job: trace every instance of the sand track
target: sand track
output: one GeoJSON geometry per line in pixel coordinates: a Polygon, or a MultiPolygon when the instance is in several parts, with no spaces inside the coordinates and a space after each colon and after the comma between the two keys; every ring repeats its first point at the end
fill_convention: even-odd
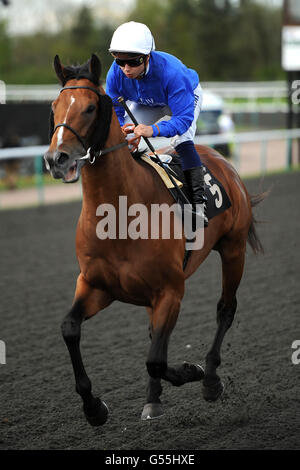
{"type": "MultiPolygon", "coordinates": [[[[144,403],[147,377],[145,363],[149,342],[145,309],[116,302],[83,326],[82,351],[87,370],[92,380],[94,392],[108,403],[110,413],[106,426],[91,429],[83,417],[80,398],[74,392],[74,379],[68,355],[60,333],[60,324],[71,303],[78,269],[74,248],[75,227],[80,209],[80,203],[1,212],[0,233],[1,259],[0,268],[0,339],[6,342],[8,362],[0,367],[0,449],[296,449],[300,449],[300,365],[293,365],[291,343],[300,338],[299,315],[299,234],[300,230],[299,199],[300,173],[290,174],[266,177],[262,185],[256,180],[246,181],[249,192],[256,193],[273,186],[272,195],[255,210],[257,217],[267,222],[257,228],[265,249],[265,255],[256,256],[248,249],[245,271],[238,294],[238,309],[233,326],[225,338],[220,373],[226,386],[223,398],[212,405],[203,401],[200,383],[192,383],[178,389],[165,382],[162,397],[166,413],[162,419],[151,422],[140,422],[140,415],[144,403]]],[[[215,314],[221,286],[220,260],[217,253],[213,252],[187,284],[182,310],[170,342],[169,359],[171,364],[189,361],[202,363],[215,332],[215,314]]]]}

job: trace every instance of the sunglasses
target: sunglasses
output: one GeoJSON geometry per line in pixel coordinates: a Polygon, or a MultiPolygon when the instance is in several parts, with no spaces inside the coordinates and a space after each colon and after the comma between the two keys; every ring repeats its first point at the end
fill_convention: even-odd
{"type": "Polygon", "coordinates": [[[144,57],[142,56],[140,56],[135,58],[129,59],[120,59],[116,58],[115,60],[116,64],[120,66],[121,67],[125,67],[126,64],[131,67],[137,67],[141,65],[144,61],[144,57]]]}

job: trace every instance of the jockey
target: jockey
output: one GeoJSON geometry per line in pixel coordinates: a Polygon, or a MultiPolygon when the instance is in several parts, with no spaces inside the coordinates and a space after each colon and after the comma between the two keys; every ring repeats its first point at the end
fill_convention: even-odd
{"type": "MultiPolygon", "coordinates": [[[[113,35],[109,50],[115,59],[108,73],[106,81],[106,93],[114,100],[120,96],[130,103],[130,109],[140,124],[132,129],[136,137],[155,137],[159,136],[172,137],[171,144],[181,158],[181,163],[187,183],[191,191],[193,207],[197,207],[197,214],[204,218],[204,225],[207,226],[206,205],[207,199],[204,193],[204,172],[202,163],[193,143],[196,130],[196,123],[202,106],[202,91],[196,71],[188,68],[178,59],[174,56],[163,52],[155,51],[155,45],[153,37],[148,27],[144,24],[131,21],[123,24],[117,28],[113,35]],[[172,116],[169,120],[158,121],[165,116],[172,116]],[[204,213],[200,210],[199,205],[203,205],[204,213]]],[[[123,107],[116,105],[115,110],[124,133],[126,132],[126,124],[131,122],[123,107]]]]}

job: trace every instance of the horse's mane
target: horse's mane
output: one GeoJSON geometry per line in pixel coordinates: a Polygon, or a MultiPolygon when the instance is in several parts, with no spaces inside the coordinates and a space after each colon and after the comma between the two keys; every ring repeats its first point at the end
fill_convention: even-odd
{"type": "Polygon", "coordinates": [[[101,82],[97,76],[90,71],[89,65],[89,61],[83,64],[76,64],[69,66],[65,66],[64,69],[64,75],[65,81],[63,85],[68,81],[72,79],[77,79],[75,80],[83,79],[87,79],[97,86],[98,86],[102,83],[101,82]]]}

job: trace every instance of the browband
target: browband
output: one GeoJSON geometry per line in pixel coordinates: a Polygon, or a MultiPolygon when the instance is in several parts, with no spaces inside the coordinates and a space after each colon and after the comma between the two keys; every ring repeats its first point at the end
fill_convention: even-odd
{"type": "Polygon", "coordinates": [[[60,93],[65,90],[68,89],[87,89],[92,91],[97,94],[100,99],[103,96],[99,91],[98,89],[88,86],[66,86],[68,87],[63,87],[60,91],[60,93]]]}

